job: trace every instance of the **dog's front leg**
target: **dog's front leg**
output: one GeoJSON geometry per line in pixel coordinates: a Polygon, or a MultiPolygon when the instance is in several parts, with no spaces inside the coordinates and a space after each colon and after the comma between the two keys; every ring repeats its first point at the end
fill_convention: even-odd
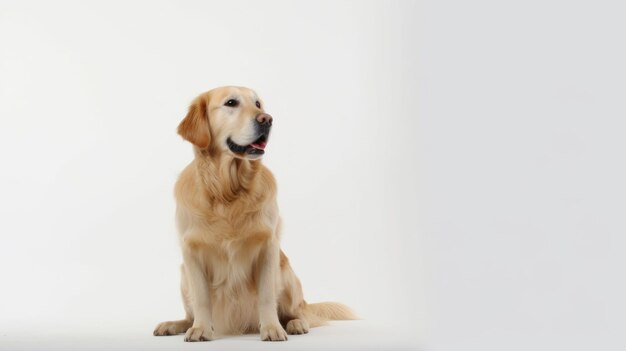
{"type": "Polygon", "coordinates": [[[259,270],[257,282],[258,300],[258,310],[260,322],[260,328],[261,340],[266,341],[283,341],[287,340],[287,334],[279,322],[277,308],[279,269],[279,247],[278,240],[272,240],[266,248],[261,252],[261,264],[259,270]]]}
{"type": "Polygon", "coordinates": [[[214,339],[214,330],[212,321],[209,291],[208,279],[204,268],[192,245],[183,242],[183,259],[189,290],[191,310],[194,319],[193,324],[187,331],[184,340],[189,342],[202,341],[209,341],[214,339]]]}

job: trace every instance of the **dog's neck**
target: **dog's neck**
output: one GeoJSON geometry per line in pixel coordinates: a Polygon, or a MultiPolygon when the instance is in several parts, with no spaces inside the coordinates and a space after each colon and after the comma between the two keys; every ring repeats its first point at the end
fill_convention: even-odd
{"type": "Polygon", "coordinates": [[[254,178],[258,173],[261,166],[261,160],[249,160],[237,158],[231,155],[225,155],[220,152],[215,152],[209,149],[201,149],[195,148],[195,157],[197,165],[197,170],[204,184],[205,190],[207,195],[212,202],[230,203],[241,197],[250,193],[254,178]]]}

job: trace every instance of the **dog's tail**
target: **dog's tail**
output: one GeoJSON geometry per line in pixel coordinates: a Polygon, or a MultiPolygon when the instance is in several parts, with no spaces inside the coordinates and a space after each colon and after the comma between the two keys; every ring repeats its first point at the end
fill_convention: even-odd
{"type": "Polygon", "coordinates": [[[308,318],[307,318],[311,327],[322,325],[331,320],[353,320],[358,319],[357,315],[348,307],[340,303],[332,302],[324,302],[320,303],[305,304],[305,309],[308,318]]]}

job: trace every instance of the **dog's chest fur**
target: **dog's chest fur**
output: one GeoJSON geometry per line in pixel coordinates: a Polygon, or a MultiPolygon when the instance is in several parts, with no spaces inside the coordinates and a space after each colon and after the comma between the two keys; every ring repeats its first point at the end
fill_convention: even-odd
{"type": "MultiPolygon", "coordinates": [[[[178,198],[177,221],[181,235],[181,245],[204,264],[210,285],[217,290],[223,288],[227,291],[253,288],[255,272],[259,265],[259,257],[262,250],[271,242],[278,239],[279,216],[275,197],[259,196],[267,191],[241,191],[239,196],[228,202],[221,202],[207,197],[202,189],[202,184],[197,183],[193,170],[188,168],[181,175],[177,187],[187,188],[176,193],[185,195],[178,198]]],[[[262,187],[274,187],[272,173],[258,174],[257,185],[258,190],[262,187]]]]}

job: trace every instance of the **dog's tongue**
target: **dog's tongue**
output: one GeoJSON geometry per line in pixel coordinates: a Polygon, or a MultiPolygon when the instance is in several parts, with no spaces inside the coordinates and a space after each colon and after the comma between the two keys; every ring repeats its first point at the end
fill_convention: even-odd
{"type": "Polygon", "coordinates": [[[261,141],[263,142],[254,143],[250,145],[252,147],[256,149],[264,150],[266,146],[267,142],[265,141],[261,141]]]}

